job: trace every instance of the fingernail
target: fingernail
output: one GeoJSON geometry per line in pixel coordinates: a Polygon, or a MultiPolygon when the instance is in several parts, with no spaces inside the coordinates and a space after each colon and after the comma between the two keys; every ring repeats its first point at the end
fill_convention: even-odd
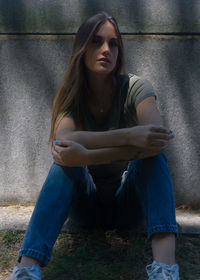
{"type": "Polygon", "coordinates": [[[53,142],[56,144],[60,143],[60,140],[54,140],[53,142]]]}

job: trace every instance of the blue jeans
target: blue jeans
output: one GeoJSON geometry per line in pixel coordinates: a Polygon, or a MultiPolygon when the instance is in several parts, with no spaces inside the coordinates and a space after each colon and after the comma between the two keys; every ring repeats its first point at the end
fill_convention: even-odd
{"type": "Polygon", "coordinates": [[[53,163],[39,196],[25,235],[19,255],[18,261],[20,262],[22,255],[30,256],[38,259],[45,267],[51,258],[52,249],[57,238],[65,221],[69,215],[83,225],[90,226],[102,221],[106,217],[110,217],[111,226],[118,228],[132,228],[141,217],[145,219],[148,237],[155,233],[162,232],[173,232],[177,233],[177,227],[175,213],[174,199],[171,180],[166,158],[161,152],[158,156],[129,162],[128,168],[123,175],[121,183],[116,191],[114,199],[107,208],[103,208],[99,205],[95,185],[87,167],[64,167],[53,163]]]}

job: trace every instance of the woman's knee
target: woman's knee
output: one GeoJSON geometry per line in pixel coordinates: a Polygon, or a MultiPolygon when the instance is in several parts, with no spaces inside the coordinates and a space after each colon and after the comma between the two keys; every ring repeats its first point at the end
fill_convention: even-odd
{"type": "Polygon", "coordinates": [[[135,173],[135,175],[139,175],[139,174],[146,177],[147,178],[149,173],[150,178],[153,175],[160,175],[164,173],[165,175],[168,174],[169,176],[169,170],[167,161],[166,156],[162,153],[160,153],[155,156],[131,162],[130,165],[130,171],[135,173]]]}
{"type": "Polygon", "coordinates": [[[63,166],[59,165],[54,162],[51,166],[48,176],[50,175],[55,177],[60,176],[58,177],[62,176],[66,177],[66,176],[72,179],[76,180],[82,175],[84,171],[84,167],[73,167],[63,166]]]}
{"type": "Polygon", "coordinates": [[[57,200],[59,201],[65,199],[65,197],[71,197],[73,190],[74,192],[74,187],[78,184],[80,176],[81,176],[81,167],[66,167],[53,163],[50,169],[47,177],[43,185],[41,192],[39,196],[40,199],[50,200],[54,201],[57,200]]]}

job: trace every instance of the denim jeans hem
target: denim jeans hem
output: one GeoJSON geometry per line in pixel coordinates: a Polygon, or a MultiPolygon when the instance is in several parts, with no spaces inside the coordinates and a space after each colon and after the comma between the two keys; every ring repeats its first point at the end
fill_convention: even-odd
{"type": "Polygon", "coordinates": [[[149,228],[148,234],[148,238],[151,238],[152,235],[156,233],[163,232],[172,232],[177,234],[178,232],[178,228],[176,224],[174,225],[161,225],[153,226],[150,230],[149,228]]]}
{"type": "Polygon", "coordinates": [[[47,265],[50,260],[47,256],[44,255],[40,252],[36,250],[32,249],[23,249],[22,251],[21,249],[18,255],[18,260],[19,264],[21,261],[21,257],[24,256],[32,257],[36,259],[41,262],[41,267],[43,267],[47,266],[47,265]]]}

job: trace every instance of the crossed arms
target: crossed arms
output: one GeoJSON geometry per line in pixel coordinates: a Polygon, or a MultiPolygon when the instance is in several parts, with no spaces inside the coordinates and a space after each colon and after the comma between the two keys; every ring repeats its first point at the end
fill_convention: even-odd
{"type": "Polygon", "coordinates": [[[58,127],[56,133],[56,138],[60,143],[54,143],[52,149],[52,154],[56,163],[65,166],[82,166],[100,164],[108,164],[114,161],[121,160],[132,160],[154,156],[164,150],[167,146],[169,142],[173,137],[169,129],[163,127],[161,117],[156,105],[155,97],[148,97],[137,105],[136,110],[139,125],[133,127],[100,132],[80,131],[76,131],[75,122],[70,118],[63,118],[58,127]]]}

